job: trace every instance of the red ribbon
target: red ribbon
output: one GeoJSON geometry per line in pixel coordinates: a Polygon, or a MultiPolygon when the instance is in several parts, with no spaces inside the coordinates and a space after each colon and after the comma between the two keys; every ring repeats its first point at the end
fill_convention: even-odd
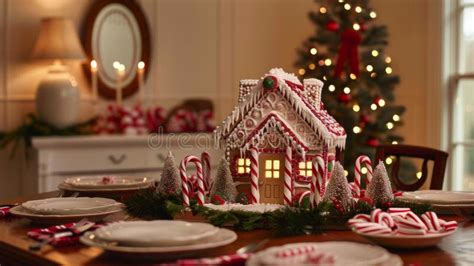
{"type": "Polygon", "coordinates": [[[341,43],[338,55],[338,59],[335,68],[334,76],[339,77],[343,70],[344,66],[347,61],[349,62],[350,71],[357,76],[360,74],[359,67],[359,58],[358,47],[361,41],[361,37],[360,32],[352,29],[347,29],[342,32],[341,37],[341,43]]]}

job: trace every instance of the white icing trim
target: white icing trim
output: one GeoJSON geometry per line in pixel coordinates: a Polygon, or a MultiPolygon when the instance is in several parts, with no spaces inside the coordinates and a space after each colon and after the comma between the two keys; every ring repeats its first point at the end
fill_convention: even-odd
{"type": "MultiPolygon", "coordinates": [[[[271,69],[275,74],[271,73],[279,80],[279,90],[281,94],[291,105],[305,122],[307,122],[310,126],[323,140],[330,148],[334,147],[345,148],[346,135],[340,136],[335,135],[329,131],[326,127],[312,112],[305,104],[297,93],[296,93],[286,84],[285,79],[295,83],[294,78],[298,79],[292,74],[284,75],[281,73],[282,69],[271,69]]],[[[264,94],[264,90],[262,88],[262,80],[260,80],[253,91],[245,96],[241,104],[237,105],[229,116],[223,121],[221,126],[216,128],[215,132],[218,144],[221,138],[228,136],[235,128],[231,129],[231,126],[241,121],[254,105],[261,99],[264,94]]],[[[310,79],[310,82],[322,82],[318,80],[314,81],[310,79]]],[[[322,110],[318,112],[326,112],[328,111],[322,110]]],[[[297,84],[300,84],[299,79],[297,84]]],[[[302,142],[304,141],[300,138],[302,142]]]]}

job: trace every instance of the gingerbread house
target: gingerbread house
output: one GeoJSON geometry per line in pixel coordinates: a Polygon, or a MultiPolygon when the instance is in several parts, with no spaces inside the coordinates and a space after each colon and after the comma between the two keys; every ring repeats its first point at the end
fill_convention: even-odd
{"type": "Polygon", "coordinates": [[[321,156],[327,167],[328,155],[344,148],[346,137],[345,129],[325,110],[321,100],[321,94],[323,83],[317,79],[305,79],[302,84],[294,74],[287,73],[276,67],[259,80],[241,80],[238,104],[230,115],[215,130],[216,140],[225,150],[238,190],[248,192],[252,203],[279,203],[291,204],[294,195],[302,190],[308,190],[310,185],[315,166],[312,162],[315,156],[321,156]]]}

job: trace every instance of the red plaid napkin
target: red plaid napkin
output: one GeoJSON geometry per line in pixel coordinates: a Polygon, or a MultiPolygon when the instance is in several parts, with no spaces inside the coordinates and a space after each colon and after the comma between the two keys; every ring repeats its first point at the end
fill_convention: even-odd
{"type": "Polygon", "coordinates": [[[6,217],[10,216],[10,209],[15,205],[3,205],[1,206],[0,207],[0,218],[6,217]]]}
{"type": "Polygon", "coordinates": [[[235,254],[231,255],[227,255],[213,258],[190,259],[179,260],[174,263],[170,264],[165,264],[165,265],[188,266],[196,266],[201,265],[205,266],[209,265],[232,266],[243,266],[251,254],[235,254]]]}
{"type": "MultiPolygon", "coordinates": [[[[57,238],[53,239],[49,244],[56,247],[68,246],[73,245],[79,242],[79,238],[84,232],[80,233],[74,232],[72,227],[76,223],[67,223],[67,224],[51,226],[46,228],[42,228],[34,229],[28,232],[27,236],[35,240],[41,241],[48,238],[57,233],[63,232],[67,232],[69,231],[73,233],[73,235],[65,237],[57,238]]],[[[86,231],[93,231],[100,227],[101,227],[105,224],[96,224],[86,231]]]]}

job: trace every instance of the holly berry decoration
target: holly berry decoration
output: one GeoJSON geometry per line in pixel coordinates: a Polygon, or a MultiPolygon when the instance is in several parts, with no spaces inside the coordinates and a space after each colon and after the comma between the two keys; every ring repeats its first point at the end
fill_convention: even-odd
{"type": "Polygon", "coordinates": [[[216,196],[215,194],[211,201],[213,203],[211,204],[219,205],[223,205],[225,204],[225,200],[219,195],[216,194],[216,196]]]}
{"type": "Polygon", "coordinates": [[[278,87],[278,79],[276,77],[272,76],[267,76],[263,79],[263,83],[262,84],[264,88],[269,90],[274,89],[277,87],[278,87]]]}
{"type": "Polygon", "coordinates": [[[339,102],[346,104],[348,103],[352,100],[352,96],[349,94],[348,94],[341,92],[338,97],[339,102]]]}
{"type": "Polygon", "coordinates": [[[366,143],[368,146],[375,147],[379,145],[379,143],[377,138],[369,138],[366,143]]]}
{"type": "Polygon", "coordinates": [[[340,28],[339,24],[335,21],[329,21],[326,25],[326,29],[330,31],[335,32],[339,30],[340,28]]]}

